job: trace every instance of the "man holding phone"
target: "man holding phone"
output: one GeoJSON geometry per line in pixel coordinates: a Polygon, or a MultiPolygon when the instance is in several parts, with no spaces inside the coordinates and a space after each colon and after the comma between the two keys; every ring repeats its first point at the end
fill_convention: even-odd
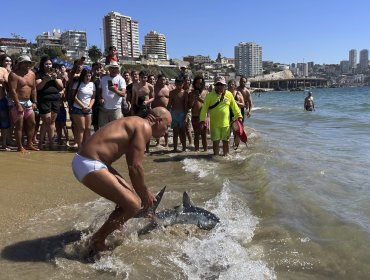
{"type": "Polygon", "coordinates": [[[118,62],[113,62],[106,66],[106,68],[109,72],[109,74],[102,77],[101,80],[98,93],[100,97],[99,121],[99,128],[110,122],[114,120],[118,119],[122,117],[121,104],[123,98],[126,98],[126,84],[124,79],[120,74],[120,68],[118,62]]]}

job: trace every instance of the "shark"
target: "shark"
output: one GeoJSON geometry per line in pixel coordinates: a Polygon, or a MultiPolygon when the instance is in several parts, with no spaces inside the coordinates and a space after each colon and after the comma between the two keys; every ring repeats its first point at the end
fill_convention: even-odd
{"type": "Polygon", "coordinates": [[[153,206],[145,210],[143,209],[139,211],[135,218],[144,218],[150,217],[151,221],[148,225],[139,231],[139,235],[148,233],[153,230],[159,227],[166,227],[170,225],[179,224],[192,224],[198,226],[200,229],[209,230],[213,229],[220,221],[220,220],[216,215],[209,211],[205,209],[195,206],[186,191],[183,194],[182,205],[176,206],[170,209],[165,209],[160,211],[156,211],[161,201],[166,188],[166,185],[156,196],[156,200],[153,204],[153,206]]]}

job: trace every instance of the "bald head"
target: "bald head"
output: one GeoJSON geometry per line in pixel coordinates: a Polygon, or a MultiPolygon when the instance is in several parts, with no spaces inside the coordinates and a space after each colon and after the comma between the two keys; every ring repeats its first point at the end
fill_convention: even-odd
{"type": "Polygon", "coordinates": [[[164,107],[156,107],[151,110],[150,115],[151,113],[154,117],[163,119],[167,121],[169,124],[172,121],[170,112],[164,107]]]}

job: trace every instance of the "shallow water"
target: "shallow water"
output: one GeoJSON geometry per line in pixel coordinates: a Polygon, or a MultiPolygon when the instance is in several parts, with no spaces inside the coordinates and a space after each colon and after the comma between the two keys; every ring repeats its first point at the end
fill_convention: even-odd
{"type": "MultiPolygon", "coordinates": [[[[370,273],[370,227],[369,184],[370,156],[370,115],[369,88],[319,89],[313,91],[317,111],[306,113],[303,109],[304,93],[276,92],[253,95],[255,107],[252,116],[246,123],[249,139],[248,147],[242,146],[226,158],[191,152],[172,154],[161,148],[145,158],[146,180],[154,193],[167,184],[167,190],[160,205],[160,209],[172,207],[181,203],[182,192],[187,191],[194,203],[216,213],[222,222],[210,232],[188,225],[171,226],[139,237],[136,232],[148,222],[144,219],[131,221],[120,231],[110,237],[107,243],[115,249],[103,255],[94,264],[81,262],[80,257],[85,251],[84,241],[103,222],[115,205],[97,197],[75,181],[69,167],[73,154],[52,152],[33,153],[22,160],[22,171],[32,179],[19,178],[16,184],[6,176],[2,182],[10,187],[7,191],[10,195],[7,208],[1,206],[4,217],[0,220],[7,230],[1,234],[1,279],[301,279],[370,279],[370,273]],[[12,196],[32,207],[20,207],[20,213],[12,214],[7,213],[12,196]],[[9,221],[12,217],[19,221],[16,225],[9,221]]],[[[21,163],[12,164],[19,155],[0,153],[0,161],[10,163],[3,168],[4,174],[18,174],[13,170],[21,163]]],[[[115,165],[123,174],[127,173],[122,159],[115,165]]]]}

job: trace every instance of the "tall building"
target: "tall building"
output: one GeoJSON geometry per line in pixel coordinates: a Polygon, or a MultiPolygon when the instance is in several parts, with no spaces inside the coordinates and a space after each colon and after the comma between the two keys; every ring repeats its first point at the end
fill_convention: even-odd
{"type": "Polygon", "coordinates": [[[253,77],[262,74],[262,47],[253,42],[241,42],[237,47],[236,45],[234,49],[235,57],[235,67],[237,75],[243,75],[247,77],[253,77]]]}
{"type": "Polygon", "coordinates": [[[366,49],[364,49],[360,51],[360,59],[359,64],[360,68],[362,71],[366,71],[368,69],[369,59],[369,51],[366,49]]]}
{"type": "Polygon", "coordinates": [[[142,46],[143,50],[143,55],[145,55],[147,59],[150,59],[167,60],[167,56],[166,39],[164,35],[156,32],[157,31],[150,31],[144,38],[144,45],[142,46]]]}
{"type": "Polygon", "coordinates": [[[67,52],[67,56],[73,59],[77,59],[83,56],[87,56],[87,36],[86,31],[69,30],[64,32],[61,35],[61,42],[63,46],[63,47],[67,52]]]}
{"type": "Polygon", "coordinates": [[[131,17],[125,16],[117,12],[109,12],[103,19],[104,43],[105,48],[107,49],[111,46],[115,46],[117,48],[118,56],[122,58],[137,58],[140,56],[139,41],[139,26],[138,21],[131,19],[131,17]]]}
{"type": "Polygon", "coordinates": [[[342,60],[344,61],[340,61],[340,69],[342,74],[348,74],[349,72],[349,61],[347,60],[342,60]]]}
{"type": "Polygon", "coordinates": [[[352,48],[349,52],[349,69],[352,73],[357,67],[357,50],[353,49],[352,48]]]}

